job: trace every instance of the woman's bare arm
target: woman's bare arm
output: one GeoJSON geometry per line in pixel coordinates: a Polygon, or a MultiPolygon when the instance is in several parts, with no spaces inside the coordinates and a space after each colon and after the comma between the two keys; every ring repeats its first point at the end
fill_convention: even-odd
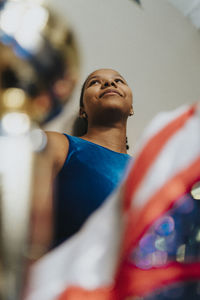
{"type": "Polygon", "coordinates": [[[54,180],[59,171],[62,167],[64,163],[68,153],[69,145],[68,139],[63,135],[59,133],[53,132],[46,132],[47,138],[47,145],[45,149],[40,153],[36,154],[34,166],[33,187],[33,199],[32,203],[31,224],[31,244],[30,257],[33,261],[37,259],[47,252],[52,241],[53,229],[53,192],[54,180]]]}

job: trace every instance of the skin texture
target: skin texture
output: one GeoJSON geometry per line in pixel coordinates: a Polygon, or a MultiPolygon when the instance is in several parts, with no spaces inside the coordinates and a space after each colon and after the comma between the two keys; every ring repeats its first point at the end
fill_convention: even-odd
{"type": "MultiPolygon", "coordinates": [[[[122,153],[127,153],[126,146],[126,126],[128,117],[133,114],[132,99],[132,92],[126,81],[117,71],[110,69],[101,69],[95,71],[89,75],[86,81],[83,97],[83,107],[80,108],[80,118],[87,118],[88,126],[88,132],[81,138],[103,146],[111,150],[122,153]]],[[[47,252],[52,239],[53,227],[53,206],[52,204],[54,179],[62,167],[68,154],[69,146],[68,139],[62,134],[54,132],[47,132],[47,145],[45,150],[36,156],[35,161],[35,168],[33,188],[33,203],[31,229],[31,243],[30,256],[33,261],[38,259],[47,252]]]]}

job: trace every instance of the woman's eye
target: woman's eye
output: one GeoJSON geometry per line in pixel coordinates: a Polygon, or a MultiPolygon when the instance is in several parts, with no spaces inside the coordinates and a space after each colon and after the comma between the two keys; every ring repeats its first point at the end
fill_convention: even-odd
{"type": "Polygon", "coordinates": [[[92,80],[89,84],[89,86],[96,84],[100,83],[99,82],[99,80],[92,80]]]}
{"type": "Polygon", "coordinates": [[[115,81],[117,84],[119,82],[124,83],[124,81],[120,78],[116,78],[115,81]]]}

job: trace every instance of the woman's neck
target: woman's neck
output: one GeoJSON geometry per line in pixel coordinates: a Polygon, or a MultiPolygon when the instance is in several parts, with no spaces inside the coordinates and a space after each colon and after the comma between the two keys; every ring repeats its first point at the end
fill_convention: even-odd
{"type": "Polygon", "coordinates": [[[127,153],[126,144],[126,126],[117,126],[112,128],[106,127],[90,127],[89,126],[88,131],[82,138],[84,139],[95,143],[105,147],[111,150],[121,153],[127,153]]]}

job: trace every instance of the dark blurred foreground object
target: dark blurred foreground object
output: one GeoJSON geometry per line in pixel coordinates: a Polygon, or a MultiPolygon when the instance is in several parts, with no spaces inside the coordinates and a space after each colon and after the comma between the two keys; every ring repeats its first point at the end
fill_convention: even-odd
{"type": "Polygon", "coordinates": [[[11,0],[1,4],[0,9],[0,89],[2,93],[9,88],[15,87],[23,89],[27,94],[29,98],[29,103],[27,108],[32,120],[36,121],[42,124],[48,121],[57,115],[62,109],[64,105],[69,99],[78,78],[79,68],[79,61],[78,52],[73,32],[65,22],[46,7],[38,4],[40,1],[11,0]]]}

